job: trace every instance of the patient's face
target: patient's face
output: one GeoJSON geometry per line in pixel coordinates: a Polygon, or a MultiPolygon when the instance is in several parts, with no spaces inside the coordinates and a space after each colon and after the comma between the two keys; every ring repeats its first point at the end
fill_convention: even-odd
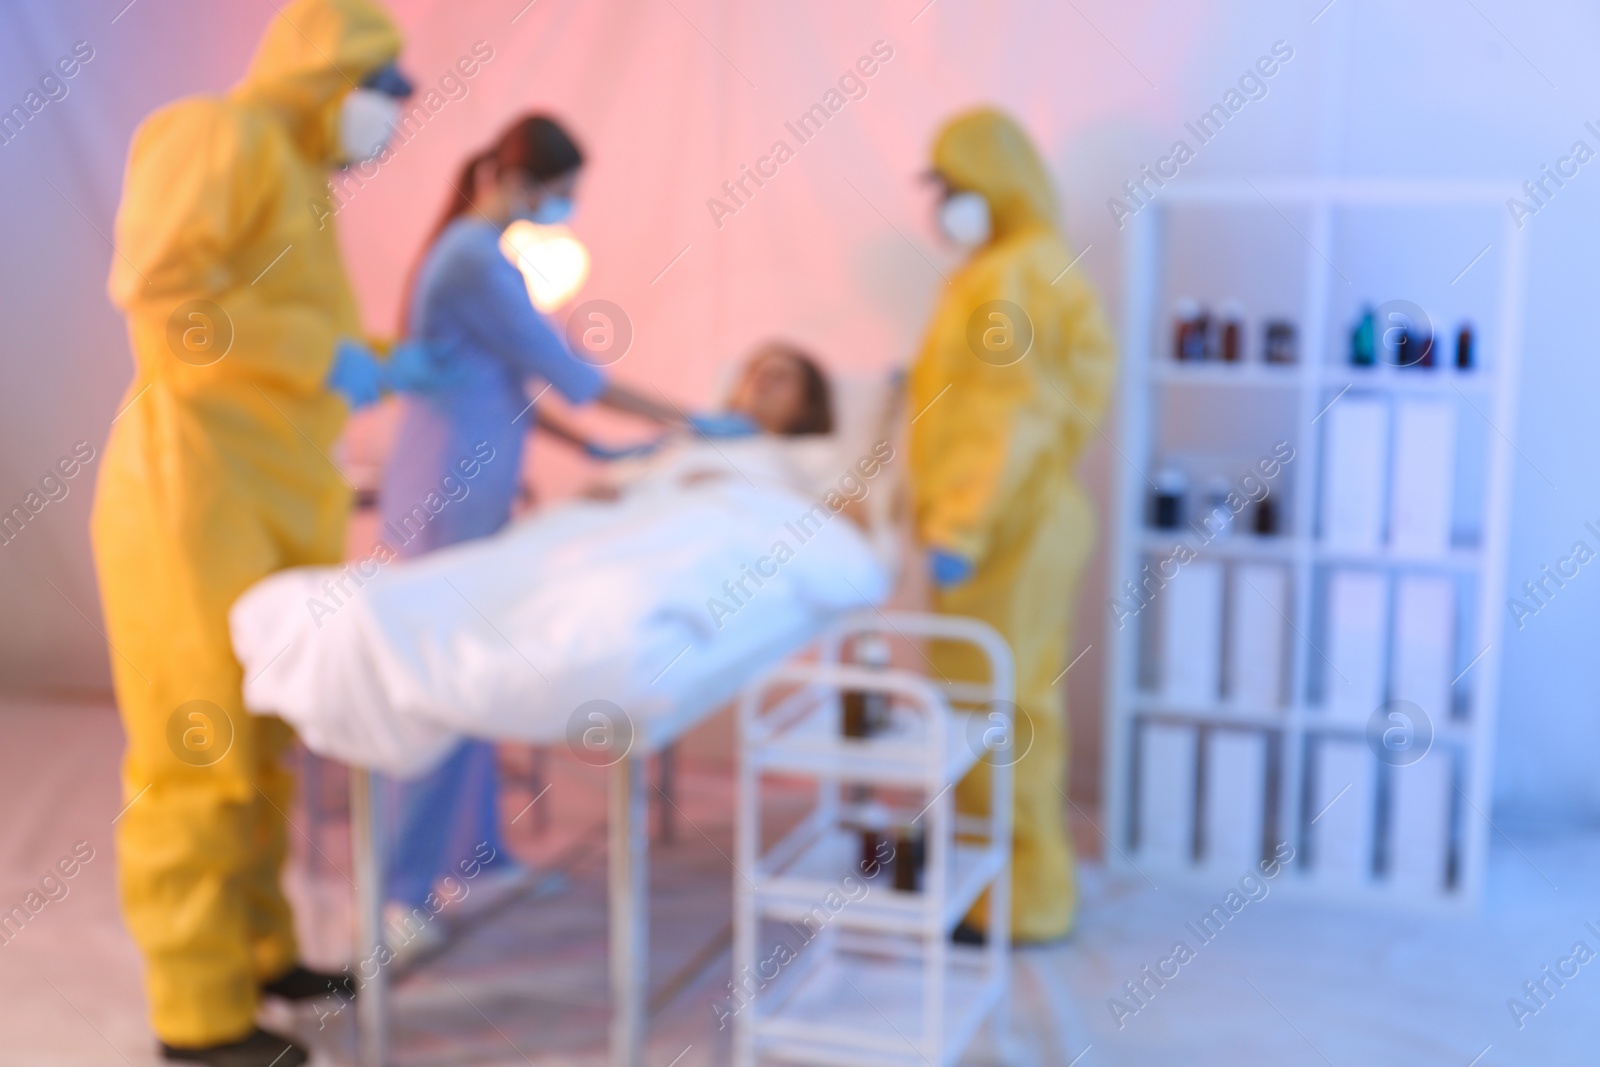
{"type": "Polygon", "coordinates": [[[748,416],[767,434],[784,434],[799,421],[805,410],[805,381],[802,369],[793,357],[779,352],[762,352],[748,362],[730,401],[731,410],[748,416]]]}

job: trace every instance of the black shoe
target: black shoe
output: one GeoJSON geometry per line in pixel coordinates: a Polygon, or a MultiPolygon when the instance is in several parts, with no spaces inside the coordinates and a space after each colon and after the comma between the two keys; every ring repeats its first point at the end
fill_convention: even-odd
{"type": "Polygon", "coordinates": [[[308,1052],[282,1036],[257,1028],[243,1039],[235,1042],[195,1048],[173,1047],[161,1042],[160,1047],[163,1057],[168,1060],[207,1064],[211,1067],[301,1067],[309,1061],[308,1052]]]}
{"type": "Polygon", "coordinates": [[[963,920],[952,930],[951,939],[954,943],[975,946],[983,946],[986,942],[986,932],[963,920]]]}
{"type": "Polygon", "coordinates": [[[336,995],[346,1000],[353,999],[356,993],[350,974],[316,972],[298,964],[275,980],[261,984],[261,990],[263,994],[293,1001],[307,1000],[321,996],[336,995]]]}

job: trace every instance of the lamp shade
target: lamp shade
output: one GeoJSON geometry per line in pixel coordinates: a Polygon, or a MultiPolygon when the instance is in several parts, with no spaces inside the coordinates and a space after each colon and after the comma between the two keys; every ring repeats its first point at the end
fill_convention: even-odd
{"type": "Polygon", "coordinates": [[[585,247],[565,224],[545,226],[522,220],[510,224],[503,233],[501,249],[523,274],[533,304],[542,312],[548,313],[562,306],[582,288],[589,271],[589,255],[585,247]]]}

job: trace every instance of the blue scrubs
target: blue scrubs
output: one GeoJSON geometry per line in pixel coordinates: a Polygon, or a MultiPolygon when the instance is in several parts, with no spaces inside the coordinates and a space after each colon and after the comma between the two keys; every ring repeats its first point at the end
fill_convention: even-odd
{"type": "MultiPolygon", "coordinates": [[[[500,229],[474,215],[450,222],[424,259],[411,297],[409,333],[440,351],[454,373],[450,389],[406,398],[380,492],[381,538],[403,558],[497,532],[508,522],[517,492],[525,433],[533,424],[528,385],[540,390],[547,383],[573,404],[595,399],[606,386],[601,372],[571,353],[563,338],[531,304],[522,275],[500,250],[500,229]]],[[[460,863],[489,846],[497,857],[506,856],[498,829],[496,752],[490,741],[463,741],[439,768],[415,782],[398,783],[397,839],[387,873],[388,899],[411,906],[424,903],[434,881],[448,873],[461,877],[460,863]]]]}

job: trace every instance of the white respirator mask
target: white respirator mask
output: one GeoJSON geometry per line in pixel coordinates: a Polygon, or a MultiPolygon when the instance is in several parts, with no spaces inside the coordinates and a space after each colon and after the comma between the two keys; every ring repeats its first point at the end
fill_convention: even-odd
{"type": "Polygon", "coordinates": [[[977,192],[964,191],[953,193],[945,198],[938,208],[937,220],[939,228],[949,241],[962,248],[975,248],[987,242],[992,235],[992,224],[989,206],[985,198],[977,192]]]}
{"type": "Polygon", "coordinates": [[[348,93],[341,102],[338,120],[339,147],[341,158],[347,162],[355,163],[368,161],[380,155],[387,146],[400,119],[402,110],[400,101],[390,94],[373,89],[357,88],[348,93]]]}

